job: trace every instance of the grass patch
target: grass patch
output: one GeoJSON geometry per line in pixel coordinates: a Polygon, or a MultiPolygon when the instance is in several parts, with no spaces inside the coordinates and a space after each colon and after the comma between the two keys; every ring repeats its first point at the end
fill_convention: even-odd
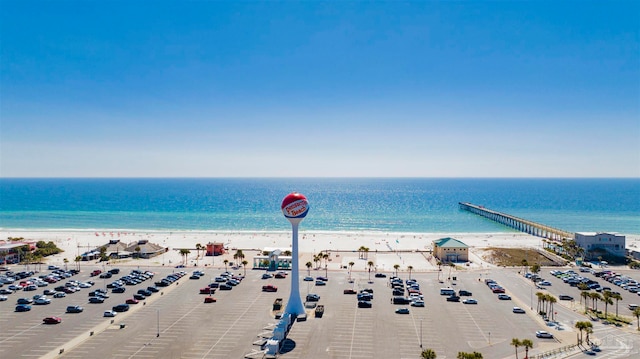
{"type": "Polygon", "coordinates": [[[542,266],[552,266],[556,264],[537,251],[532,249],[520,248],[506,248],[490,247],[484,250],[483,259],[495,265],[515,267],[522,266],[522,261],[526,260],[530,266],[536,263],[542,266]]]}

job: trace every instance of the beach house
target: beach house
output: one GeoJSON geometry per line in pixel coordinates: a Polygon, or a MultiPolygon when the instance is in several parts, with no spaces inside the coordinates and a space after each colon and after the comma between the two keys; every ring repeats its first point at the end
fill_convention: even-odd
{"type": "Polygon", "coordinates": [[[612,255],[618,257],[624,257],[626,254],[625,244],[626,246],[626,236],[613,232],[575,232],[575,241],[577,245],[585,250],[585,254],[588,259],[594,259],[600,256],[612,255]]]}
{"type": "Polygon", "coordinates": [[[433,255],[441,261],[444,262],[467,262],[469,257],[468,254],[469,246],[462,242],[458,240],[453,238],[447,237],[448,238],[443,238],[433,241],[433,255]]]}

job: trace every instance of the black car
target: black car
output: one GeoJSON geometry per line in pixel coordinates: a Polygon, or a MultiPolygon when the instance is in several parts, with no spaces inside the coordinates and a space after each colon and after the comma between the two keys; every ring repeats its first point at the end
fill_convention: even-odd
{"type": "Polygon", "coordinates": [[[559,295],[559,299],[562,300],[568,300],[570,301],[575,299],[571,296],[567,295],[559,295]]]}
{"type": "Polygon", "coordinates": [[[112,289],[112,293],[124,293],[126,290],[126,288],[124,287],[117,287],[112,289]]]}
{"type": "Polygon", "coordinates": [[[137,293],[142,295],[146,297],[151,296],[153,293],[150,291],[146,289],[139,289],[137,292],[137,293]]]}
{"type": "Polygon", "coordinates": [[[446,300],[452,302],[458,302],[460,301],[460,297],[458,296],[453,295],[448,297],[447,296],[446,300]]]}
{"type": "Polygon", "coordinates": [[[375,276],[377,278],[386,278],[386,275],[382,273],[376,273],[375,276]]]}
{"type": "Polygon", "coordinates": [[[105,298],[101,297],[90,297],[89,299],[89,303],[97,303],[95,304],[104,303],[105,298]]]}
{"type": "Polygon", "coordinates": [[[133,295],[133,298],[137,300],[142,300],[146,299],[146,296],[137,293],[133,295]]]}
{"type": "Polygon", "coordinates": [[[395,296],[400,296],[404,295],[404,290],[399,288],[394,288],[393,291],[392,295],[395,296]]]}
{"type": "Polygon", "coordinates": [[[232,290],[233,287],[227,284],[221,284],[219,287],[220,290],[232,290]]]}
{"type": "Polygon", "coordinates": [[[320,296],[317,294],[308,294],[306,297],[306,301],[311,302],[316,302],[320,300],[320,296]]]}
{"type": "Polygon", "coordinates": [[[120,304],[113,307],[112,310],[116,312],[125,312],[129,310],[129,305],[127,304],[120,304]]]}
{"type": "Polygon", "coordinates": [[[369,301],[358,301],[358,308],[372,308],[372,303],[369,301]]]}
{"type": "Polygon", "coordinates": [[[149,286],[148,288],[147,286],[147,290],[150,292],[155,293],[159,292],[159,289],[153,286],[149,286]]]}
{"type": "Polygon", "coordinates": [[[458,294],[460,296],[472,296],[472,292],[465,290],[460,290],[458,294]]]}
{"type": "Polygon", "coordinates": [[[109,273],[114,274],[119,274],[120,270],[119,268],[112,268],[114,269],[110,269],[109,272],[109,273]]]}

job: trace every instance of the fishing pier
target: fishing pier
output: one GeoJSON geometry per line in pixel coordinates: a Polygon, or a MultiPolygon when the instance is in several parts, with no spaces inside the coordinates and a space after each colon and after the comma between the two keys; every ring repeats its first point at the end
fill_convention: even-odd
{"type": "Polygon", "coordinates": [[[556,241],[561,241],[564,239],[574,239],[574,233],[562,230],[538,223],[520,218],[509,214],[503,213],[486,208],[485,207],[466,202],[460,202],[459,205],[461,209],[471,212],[507,226],[511,227],[522,232],[556,241]]]}

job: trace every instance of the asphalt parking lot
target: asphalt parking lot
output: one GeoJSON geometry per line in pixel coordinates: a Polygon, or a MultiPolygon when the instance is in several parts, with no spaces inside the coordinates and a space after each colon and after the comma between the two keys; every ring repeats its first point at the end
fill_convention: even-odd
{"type": "MultiPolygon", "coordinates": [[[[440,358],[455,358],[458,351],[479,351],[489,358],[505,358],[513,355],[512,338],[531,338],[535,344],[530,354],[573,343],[575,336],[570,327],[563,333],[555,333],[561,341],[535,338],[535,330],[549,330],[530,310],[530,288],[527,282],[513,270],[493,270],[489,272],[456,272],[456,282],[438,282],[438,273],[413,273],[421,287],[426,306],[421,308],[392,304],[388,278],[370,278],[366,272],[353,273],[354,283],[349,283],[347,271],[329,272],[327,286],[315,286],[313,282],[301,282],[300,288],[303,299],[308,292],[321,295],[319,303],[326,307],[323,318],[315,318],[311,309],[307,321],[294,323],[283,348],[282,358],[418,358],[422,347],[434,349],[440,358]],[[471,291],[478,305],[466,305],[459,302],[447,302],[439,289],[446,286],[471,291]],[[357,290],[371,287],[374,292],[373,308],[357,308],[356,295],[343,295],[343,290],[352,287],[357,290]],[[501,301],[482,281],[487,277],[495,278],[514,299],[501,301]],[[409,315],[395,314],[395,308],[409,307],[409,315]],[[513,305],[526,309],[526,314],[512,314],[513,305]]],[[[136,290],[154,284],[151,280],[128,288],[124,294],[111,293],[105,304],[87,304],[88,289],[57,299],[47,306],[34,306],[31,312],[17,313],[13,311],[18,297],[36,294],[42,291],[11,294],[8,301],[0,302],[0,326],[4,334],[0,340],[0,357],[54,357],[73,358],[100,357],[121,358],[240,358],[260,348],[258,344],[270,335],[275,320],[271,308],[275,298],[289,299],[290,278],[261,280],[262,271],[247,271],[247,278],[231,291],[216,291],[217,303],[204,303],[205,295],[199,294],[199,288],[204,287],[225,269],[208,269],[200,280],[190,280],[188,275],[149,298],[147,302],[133,305],[130,312],[120,313],[114,318],[103,318],[102,313],[132,295],[136,290]],[[42,318],[51,315],[62,316],[63,323],[56,325],[42,325],[42,318]],[[86,310],[78,314],[64,314],[66,305],[81,304],[86,310]],[[267,284],[277,285],[278,293],[262,292],[260,287],[267,284]]],[[[568,285],[555,283],[546,290],[555,294],[569,289],[568,285]]],[[[180,269],[152,268],[156,273],[155,280],[180,269]]],[[[87,269],[73,279],[89,279],[87,269]]],[[[324,275],[325,271],[311,271],[312,276],[324,275]]],[[[122,267],[121,275],[130,271],[132,267],[122,267]]],[[[408,278],[408,273],[402,273],[403,280],[408,278]]],[[[301,278],[308,274],[302,269],[301,278]]],[[[194,268],[185,268],[189,274],[194,268]]]]}

